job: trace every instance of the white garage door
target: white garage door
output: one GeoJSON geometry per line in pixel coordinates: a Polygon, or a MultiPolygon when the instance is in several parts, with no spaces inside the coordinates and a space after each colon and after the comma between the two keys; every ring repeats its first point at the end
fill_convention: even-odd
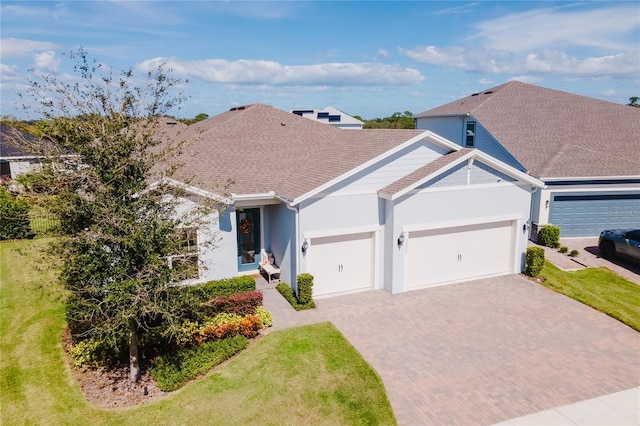
{"type": "Polygon", "coordinates": [[[430,230],[410,233],[407,243],[407,289],[413,289],[485,276],[510,272],[512,268],[512,259],[514,248],[513,221],[500,222],[430,230]]]}
{"type": "Polygon", "coordinates": [[[307,254],[308,270],[314,277],[313,293],[314,297],[345,292],[351,292],[371,289],[373,285],[374,267],[374,254],[372,232],[317,238],[312,238],[307,254]]]}

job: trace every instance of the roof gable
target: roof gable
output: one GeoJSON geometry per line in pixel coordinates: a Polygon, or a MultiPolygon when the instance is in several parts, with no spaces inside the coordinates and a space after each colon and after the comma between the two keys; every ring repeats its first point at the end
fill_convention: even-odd
{"type": "Polygon", "coordinates": [[[485,129],[534,175],[542,178],[571,177],[640,176],[640,109],[514,81],[507,83],[418,114],[416,119],[434,117],[465,115],[477,119],[485,129]]]}
{"type": "Polygon", "coordinates": [[[545,187],[542,182],[476,149],[465,148],[447,154],[380,190],[379,196],[386,199],[395,200],[415,189],[423,189],[431,183],[435,183],[450,172],[457,172],[460,166],[478,168],[476,162],[480,162],[484,165],[479,167],[480,171],[472,172],[472,182],[464,182],[464,185],[487,183],[486,178],[487,174],[496,174],[496,182],[503,180],[511,182],[520,181],[535,187],[545,187]]]}

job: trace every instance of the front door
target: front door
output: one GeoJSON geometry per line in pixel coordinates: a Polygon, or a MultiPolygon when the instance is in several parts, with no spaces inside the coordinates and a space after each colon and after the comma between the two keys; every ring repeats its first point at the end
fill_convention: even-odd
{"type": "Polygon", "coordinates": [[[260,208],[253,208],[251,209],[245,209],[238,211],[236,216],[237,220],[236,226],[237,232],[238,262],[238,270],[241,272],[257,269],[260,258],[260,208]]]}

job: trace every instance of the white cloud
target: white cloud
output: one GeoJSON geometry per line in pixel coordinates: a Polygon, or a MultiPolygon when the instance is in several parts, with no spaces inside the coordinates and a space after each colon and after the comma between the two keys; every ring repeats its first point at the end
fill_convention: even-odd
{"type": "Polygon", "coordinates": [[[586,10],[567,10],[563,8],[552,8],[536,9],[522,13],[512,14],[479,23],[474,34],[469,40],[479,41],[483,45],[498,49],[505,49],[513,51],[523,51],[554,47],[578,46],[630,51],[637,50],[637,44],[627,37],[640,27],[639,10],[637,3],[631,2],[627,4],[593,8],[586,10]]]}
{"type": "Polygon", "coordinates": [[[490,85],[494,83],[494,80],[492,80],[487,78],[483,78],[479,80],[478,79],[478,83],[482,85],[490,85]]]}
{"type": "Polygon", "coordinates": [[[515,76],[509,79],[511,81],[519,81],[524,83],[535,84],[542,82],[544,79],[540,77],[524,75],[519,75],[521,76],[515,76]]]}
{"type": "Polygon", "coordinates": [[[3,59],[10,58],[20,58],[28,56],[34,52],[41,51],[48,51],[56,49],[60,47],[58,44],[24,39],[10,38],[2,38],[0,41],[0,55],[3,59]]]}
{"type": "Polygon", "coordinates": [[[553,74],[563,75],[567,78],[636,78],[640,73],[640,54],[635,33],[640,30],[640,10],[637,3],[608,4],[585,8],[585,4],[569,4],[559,7],[549,7],[511,14],[478,23],[473,27],[473,35],[466,39],[467,44],[444,47],[432,45],[417,46],[411,49],[398,49],[400,53],[416,61],[451,69],[492,74],[538,75],[553,74]]]}
{"type": "Polygon", "coordinates": [[[606,96],[615,96],[617,94],[616,90],[612,89],[608,90],[606,90],[601,92],[601,95],[606,96]]]}
{"type": "Polygon", "coordinates": [[[19,70],[19,67],[15,65],[10,65],[2,63],[0,63],[0,77],[2,82],[6,82],[14,80],[18,74],[19,70]]]}
{"type": "Polygon", "coordinates": [[[427,63],[444,67],[468,71],[481,72],[493,74],[507,73],[562,74],[578,76],[598,77],[604,75],[628,77],[632,78],[638,75],[640,62],[640,52],[632,52],[579,59],[562,51],[552,50],[547,50],[537,53],[530,53],[523,56],[510,51],[494,49],[454,47],[440,48],[435,46],[421,46],[402,52],[417,62],[427,63]]]}
{"type": "Polygon", "coordinates": [[[387,58],[389,56],[389,52],[387,50],[380,48],[382,49],[378,49],[377,53],[379,56],[387,58]]]}
{"type": "Polygon", "coordinates": [[[271,61],[261,60],[245,60],[229,61],[221,59],[214,59],[195,61],[184,61],[174,58],[155,58],[138,64],[138,68],[146,72],[156,69],[160,64],[164,64],[176,74],[185,77],[194,77],[205,81],[228,84],[259,85],[329,85],[333,86],[388,85],[407,85],[420,83],[424,78],[417,70],[396,65],[389,65],[374,63],[324,63],[312,65],[290,66],[271,61]]]}
{"type": "Polygon", "coordinates": [[[42,69],[52,71],[58,71],[60,66],[60,59],[56,57],[55,51],[47,51],[42,53],[34,55],[35,61],[35,68],[42,69]]]}
{"type": "Polygon", "coordinates": [[[477,2],[467,4],[443,9],[434,12],[435,15],[439,15],[462,14],[472,12],[475,7],[480,3],[477,2]]]}

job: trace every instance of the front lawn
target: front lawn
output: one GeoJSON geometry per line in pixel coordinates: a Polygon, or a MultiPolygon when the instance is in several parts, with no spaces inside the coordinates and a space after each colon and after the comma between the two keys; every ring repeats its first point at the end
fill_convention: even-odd
{"type": "Polygon", "coordinates": [[[636,330],[640,331],[640,285],[633,283],[605,268],[588,268],[576,271],[563,271],[547,261],[540,274],[546,279],[545,286],[570,297],[596,309],[628,325],[636,330]]]}
{"type": "Polygon", "coordinates": [[[106,410],[99,409],[86,402],[71,374],[63,354],[61,335],[65,325],[62,292],[52,280],[52,272],[46,268],[36,268],[37,260],[34,248],[45,244],[47,240],[0,242],[0,353],[0,424],[129,424],[133,425],[196,424],[396,424],[380,378],[332,324],[326,323],[274,332],[251,345],[243,352],[208,375],[157,401],[133,408],[106,410]]]}

